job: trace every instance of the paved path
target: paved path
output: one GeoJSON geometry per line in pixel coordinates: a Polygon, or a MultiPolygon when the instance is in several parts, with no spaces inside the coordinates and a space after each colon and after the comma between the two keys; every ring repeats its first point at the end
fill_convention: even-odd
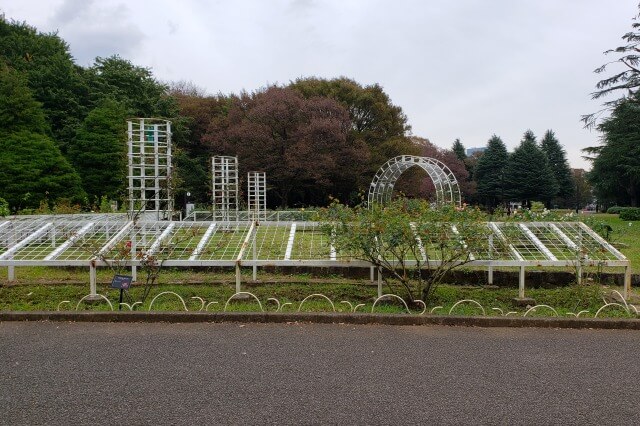
{"type": "Polygon", "coordinates": [[[370,326],[303,324],[144,324],[0,322],[0,424],[389,424],[636,424],[640,423],[640,392],[637,385],[640,374],[640,331],[608,330],[489,329],[434,326],[370,326]]]}

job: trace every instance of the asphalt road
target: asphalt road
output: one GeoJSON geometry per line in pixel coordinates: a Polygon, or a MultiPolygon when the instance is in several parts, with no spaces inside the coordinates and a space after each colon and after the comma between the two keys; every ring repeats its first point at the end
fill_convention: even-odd
{"type": "Polygon", "coordinates": [[[640,331],[611,330],[488,329],[435,326],[366,326],[311,324],[139,324],[19,322],[0,322],[0,425],[37,424],[389,424],[640,424],[639,355],[640,331]]]}

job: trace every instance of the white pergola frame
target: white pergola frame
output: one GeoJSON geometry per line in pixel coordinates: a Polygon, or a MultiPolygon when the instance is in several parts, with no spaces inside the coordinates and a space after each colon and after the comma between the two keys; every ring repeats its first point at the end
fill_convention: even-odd
{"type": "MultiPolygon", "coordinates": [[[[88,267],[90,274],[90,294],[96,295],[96,268],[119,264],[131,269],[135,280],[136,270],[152,257],[167,267],[223,267],[236,268],[236,290],[240,291],[241,280],[240,267],[252,267],[255,281],[258,266],[350,267],[373,267],[370,263],[336,251],[327,235],[320,229],[321,223],[305,221],[281,222],[233,221],[215,222],[131,221],[125,214],[101,214],[96,215],[62,215],[17,217],[0,221],[0,267],[8,267],[8,280],[15,280],[15,267],[37,266],[64,267],[70,266],[88,267]],[[122,250],[127,247],[129,251],[123,257],[122,250]]],[[[485,224],[490,234],[486,245],[470,254],[470,261],[464,264],[488,269],[488,282],[493,283],[493,267],[520,267],[519,296],[524,297],[526,267],[567,267],[581,275],[581,268],[588,266],[618,267],[624,269],[624,297],[627,298],[631,283],[631,271],[629,259],[582,222],[489,222],[485,224]]],[[[461,239],[456,227],[452,223],[450,238],[461,239]]],[[[440,261],[431,256],[429,263],[436,266],[440,261]]],[[[417,263],[410,260],[409,265],[417,263]]]]}
{"type": "Polygon", "coordinates": [[[368,205],[371,206],[375,203],[386,204],[391,201],[392,195],[396,182],[405,171],[413,167],[420,167],[426,172],[433,183],[436,191],[436,203],[441,205],[444,204],[452,204],[456,206],[461,206],[461,195],[458,183],[456,177],[446,165],[438,160],[433,158],[408,155],[401,155],[388,160],[376,173],[370,185],[368,196],[368,205]]]}

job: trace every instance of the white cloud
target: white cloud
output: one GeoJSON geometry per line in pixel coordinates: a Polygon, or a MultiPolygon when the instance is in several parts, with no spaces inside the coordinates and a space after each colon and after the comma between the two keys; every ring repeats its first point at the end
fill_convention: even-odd
{"type": "Polygon", "coordinates": [[[247,0],[233,1],[185,0],[178,2],[166,0],[124,2],[116,0],[50,0],[45,7],[37,0],[5,0],[2,10],[10,17],[26,21],[44,31],[58,30],[81,65],[88,65],[95,57],[118,54],[141,66],[150,67],[161,80],[189,80],[213,93],[256,89],[270,83],[286,83],[300,76],[336,77],[344,75],[364,84],[379,83],[408,116],[415,135],[426,137],[443,147],[449,147],[458,136],[467,147],[484,145],[493,132],[501,136],[511,148],[518,144],[524,131],[531,128],[540,138],[546,129],[554,129],[574,166],[587,166],[580,158],[580,148],[597,144],[598,134],[581,128],[580,115],[598,110],[599,102],[588,99],[598,79],[591,71],[607,60],[601,53],[622,43],[621,36],[631,28],[631,19],[637,12],[637,0],[562,0],[515,1],[511,0],[395,0],[247,0]]]}

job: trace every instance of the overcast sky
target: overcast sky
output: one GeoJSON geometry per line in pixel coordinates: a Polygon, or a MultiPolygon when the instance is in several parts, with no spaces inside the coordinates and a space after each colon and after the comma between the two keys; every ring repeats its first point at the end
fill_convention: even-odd
{"type": "Polygon", "coordinates": [[[552,129],[567,151],[571,166],[588,168],[579,149],[598,144],[599,133],[583,129],[579,116],[599,110],[600,102],[589,99],[599,77],[592,71],[607,61],[602,51],[622,45],[621,36],[631,30],[632,18],[638,13],[638,0],[262,0],[128,0],[3,0],[0,10],[7,18],[24,21],[43,32],[56,31],[68,42],[78,65],[89,66],[95,57],[118,54],[137,65],[151,68],[157,78],[164,81],[190,81],[212,94],[252,91],[273,83],[286,84],[295,78],[313,76],[328,78],[347,76],[364,85],[378,83],[406,113],[414,135],[430,139],[435,144],[448,149],[458,137],[467,148],[484,146],[493,133],[501,137],[511,151],[530,128],[540,140],[547,129],[552,129]]]}

